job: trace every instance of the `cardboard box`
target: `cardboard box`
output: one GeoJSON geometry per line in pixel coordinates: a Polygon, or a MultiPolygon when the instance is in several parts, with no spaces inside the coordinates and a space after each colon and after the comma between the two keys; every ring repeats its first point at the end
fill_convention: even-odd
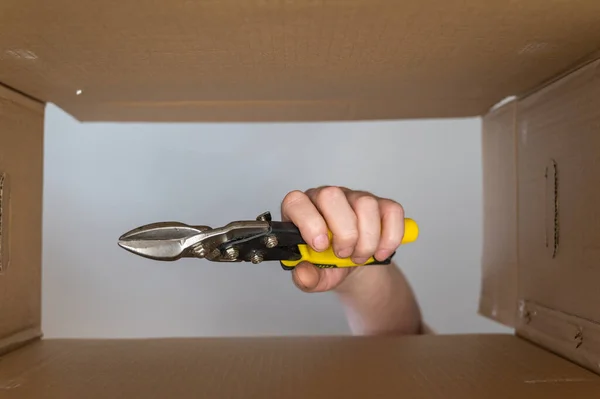
{"type": "Polygon", "coordinates": [[[600,289],[600,184],[600,21],[600,4],[597,0],[541,1],[422,0],[418,2],[373,0],[132,1],[4,0],[0,5],[0,351],[0,398],[200,397],[205,398],[361,398],[365,397],[474,398],[600,398],[600,289]],[[82,121],[300,121],[482,116],[485,214],[481,314],[515,328],[515,334],[399,337],[254,338],[131,340],[43,340],[40,326],[43,103],[51,101],[82,121]]]}

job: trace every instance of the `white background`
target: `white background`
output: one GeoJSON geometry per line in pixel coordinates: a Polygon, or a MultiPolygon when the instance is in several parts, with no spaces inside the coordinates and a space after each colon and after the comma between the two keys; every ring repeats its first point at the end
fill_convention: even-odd
{"type": "Polygon", "coordinates": [[[198,260],[182,260],[171,263],[154,262],[133,255],[117,247],[117,237],[127,230],[153,221],[176,220],[192,224],[222,225],[237,219],[251,219],[267,209],[279,220],[279,202],[289,190],[332,184],[367,190],[400,201],[422,230],[418,242],[401,247],[395,258],[413,285],[427,322],[440,333],[496,332],[509,330],[476,315],[480,283],[480,261],[482,242],[482,181],[479,119],[301,124],[80,124],[51,104],[46,112],[43,277],[43,327],[46,337],[136,337],[349,334],[344,315],[333,294],[306,294],[297,290],[279,264],[221,264],[198,260]]]}

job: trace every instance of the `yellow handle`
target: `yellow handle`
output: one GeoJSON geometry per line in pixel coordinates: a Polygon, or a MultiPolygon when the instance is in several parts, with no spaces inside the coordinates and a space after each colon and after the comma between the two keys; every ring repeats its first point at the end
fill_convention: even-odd
{"type": "MultiPolygon", "coordinates": [[[[347,267],[364,266],[355,263],[349,258],[339,258],[335,255],[331,246],[326,250],[322,252],[317,252],[307,245],[297,245],[301,255],[301,260],[289,261],[281,261],[282,265],[286,267],[294,267],[301,262],[308,262],[320,267],[326,268],[347,267]]],[[[413,219],[405,218],[405,223],[404,236],[402,240],[402,244],[410,243],[417,240],[419,233],[419,229],[417,224],[413,219]]],[[[371,257],[367,261],[364,265],[377,264],[388,264],[392,258],[380,262],[371,257]]],[[[331,242],[332,235],[329,231],[329,237],[331,242]]]]}

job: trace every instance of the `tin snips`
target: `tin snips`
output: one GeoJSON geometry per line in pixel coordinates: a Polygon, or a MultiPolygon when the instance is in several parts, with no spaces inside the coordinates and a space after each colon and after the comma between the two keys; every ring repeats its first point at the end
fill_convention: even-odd
{"type": "MultiPolygon", "coordinates": [[[[139,227],[124,234],[118,239],[119,246],[133,253],[153,260],[172,261],[187,257],[192,258],[201,258],[216,262],[251,262],[255,264],[265,261],[279,261],[285,270],[291,270],[303,260],[323,268],[363,266],[352,262],[350,258],[337,258],[331,248],[320,253],[310,248],[303,239],[298,228],[293,223],[272,221],[270,212],[265,212],[254,220],[234,221],[222,227],[214,228],[207,226],[192,226],[177,222],[164,222],[154,223],[139,227]]],[[[411,219],[406,218],[403,244],[417,240],[419,230],[417,224],[411,219]]],[[[393,254],[385,261],[378,261],[372,257],[364,265],[390,264],[393,254]]]]}

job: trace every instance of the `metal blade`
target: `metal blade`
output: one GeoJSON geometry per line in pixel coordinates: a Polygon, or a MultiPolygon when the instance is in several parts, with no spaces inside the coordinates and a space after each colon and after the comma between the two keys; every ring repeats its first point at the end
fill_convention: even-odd
{"type": "Polygon", "coordinates": [[[171,261],[176,260],[184,256],[191,247],[201,241],[206,236],[202,233],[211,228],[207,226],[191,226],[177,222],[158,222],[139,227],[128,232],[119,237],[118,244],[121,248],[138,255],[157,260],[171,261]]]}
{"type": "Polygon", "coordinates": [[[256,221],[232,221],[225,226],[213,229],[208,226],[192,226],[177,222],[164,222],[154,223],[139,227],[124,234],[118,239],[118,246],[134,254],[155,260],[172,261],[185,257],[205,258],[211,261],[226,262],[241,261],[243,260],[218,247],[222,245],[238,245],[244,242],[264,236],[271,231],[270,223],[264,220],[256,221]]]}

